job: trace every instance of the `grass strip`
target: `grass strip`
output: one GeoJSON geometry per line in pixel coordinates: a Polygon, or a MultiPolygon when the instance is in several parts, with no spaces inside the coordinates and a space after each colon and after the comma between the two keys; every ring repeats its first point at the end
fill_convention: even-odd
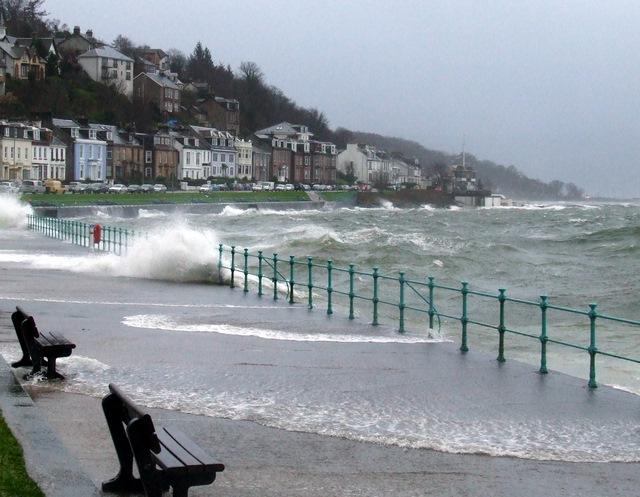
{"type": "Polygon", "coordinates": [[[27,473],[24,460],[24,454],[21,446],[11,432],[0,412],[0,497],[45,497],[45,495],[27,473]]]}
{"type": "Polygon", "coordinates": [[[138,194],[88,194],[84,193],[59,195],[51,194],[38,195],[28,194],[22,195],[21,200],[31,203],[35,207],[43,207],[50,206],[54,207],[97,205],[142,205],[165,204],[214,203],[275,202],[292,201],[309,201],[308,195],[304,192],[293,191],[277,192],[241,192],[229,191],[227,192],[213,192],[206,194],[195,192],[189,192],[138,194]]]}

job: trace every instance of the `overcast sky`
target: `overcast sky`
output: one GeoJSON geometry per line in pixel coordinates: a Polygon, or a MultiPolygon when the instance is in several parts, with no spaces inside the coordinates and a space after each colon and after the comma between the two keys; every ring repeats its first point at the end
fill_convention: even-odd
{"type": "Polygon", "coordinates": [[[265,80],[303,107],[315,107],[326,115],[332,130],[341,127],[416,140],[427,148],[460,154],[463,146],[478,158],[514,166],[533,179],[573,182],[590,194],[640,198],[640,0],[444,0],[438,1],[338,0],[334,1],[244,0],[229,1],[205,0],[44,0],[44,10],[70,28],[78,25],[83,32],[92,28],[94,36],[110,44],[120,34],[138,44],[166,50],[175,48],[190,56],[198,40],[211,51],[214,61],[230,65],[235,72],[243,61],[254,61],[265,75],[265,80]]]}

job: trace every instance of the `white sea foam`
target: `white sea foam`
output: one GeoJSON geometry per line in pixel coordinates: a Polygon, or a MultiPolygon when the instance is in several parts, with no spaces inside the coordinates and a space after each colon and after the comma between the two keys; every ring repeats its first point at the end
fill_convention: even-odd
{"type": "Polygon", "coordinates": [[[314,342],[366,343],[404,343],[408,344],[442,342],[442,340],[434,337],[439,336],[435,329],[428,336],[396,334],[392,335],[360,335],[346,334],[342,335],[319,333],[308,333],[285,330],[235,326],[226,324],[206,323],[179,323],[174,316],[154,314],[126,316],[122,323],[135,328],[158,329],[167,331],[186,332],[215,333],[240,336],[251,336],[271,340],[280,340],[314,342]]]}
{"type": "Polygon", "coordinates": [[[138,217],[141,218],[159,218],[166,217],[169,215],[165,212],[164,212],[157,210],[143,209],[139,209],[138,213],[138,217]]]}
{"type": "Polygon", "coordinates": [[[18,195],[9,193],[2,193],[0,196],[0,228],[25,228],[27,225],[27,216],[34,213],[31,205],[21,202],[18,195]]]}
{"type": "Polygon", "coordinates": [[[194,229],[183,223],[175,223],[170,227],[152,230],[145,236],[136,239],[123,255],[99,252],[70,255],[63,255],[43,253],[38,254],[13,251],[0,251],[0,261],[20,263],[35,268],[65,270],[82,273],[94,273],[99,272],[119,276],[182,282],[205,282],[218,281],[218,241],[216,233],[212,230],[194,229]]]}

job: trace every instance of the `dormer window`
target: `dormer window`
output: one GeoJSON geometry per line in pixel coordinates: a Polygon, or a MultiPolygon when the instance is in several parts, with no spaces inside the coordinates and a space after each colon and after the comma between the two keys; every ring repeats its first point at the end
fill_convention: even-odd
{"type": "Polygon", "coordinates": [[[112,141],[113,139],[113,133],[110,131],[109,130],[106,134],[106,137],[108,141],[112,141]]]}
{"type": "Polygon", "coordinates": [[[89,138],[92,139],[96,139],[96,130],[90,129],[89,132],[89,138]]]}
{"type": "Polygon", "coordinates": [[[78,138],[79,133],[78,128],[71,128],[71,137],[74,138],[78,138]]]}
{"type": "Polygon", "coordinates": [[[199,140],[200,139],[196,138],[194,140],[194,146],[197,147],[199,146],[199,140]]]}

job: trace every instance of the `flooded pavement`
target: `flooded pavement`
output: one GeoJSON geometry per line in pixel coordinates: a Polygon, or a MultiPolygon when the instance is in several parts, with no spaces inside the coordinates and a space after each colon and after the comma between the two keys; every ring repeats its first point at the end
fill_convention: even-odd
{"type": "MultiPolygon", "coordinates": [[[[385,341],[396,332],[321,311],[216,285],[188,285],[47,268],[34,270],[12,262],[0,261],[0,349],[7,362],[20,355],[9,317],[17,304],[24,307],[44,330],[59,331],[78,345],[71,356],[57,362],[65,381],[43,382],[18,380],[26,371],[1,364],[3,389],[0,395],[1,412],[24,447],[29,471],[49,495],[100,495],[99,484],[115,475],[119,467],[99,403],[110,381],[118,384],[151,413],[156,425],[175,424],[227,466],[212,486],[192,487],[190,496],[374,496],[455,495],[500,496],[545,494],[592,496],[635,495],[640,482],[637,462],[573,462],[545,459],[537,453],[528,458],[474,454],[467,441],[462,447],[471,453],[454,453],[451,425],[464,425],[460,432],[468,438],[494,436],[501,441],[510,437],[543,440],[541,432],[560,425],[563,429],[548,432],[537,451],[572,443],[567,437],[594,433],[576,453],[595,458],[599,452],[634,458],[640,414],[637,396],[604,386],[591,391],[584,380],[559,374],[539,375],[532,366],[510,361],[500,365],[493,357],[473,352],[461,355],[454,343],[385,341]],[[444,451],[411,446],[406,423],[416,423],[418,416],[439,421],[444,451]],[[626,444],[598,445],[598,435],[610,428],[612,441],[627,433],[626,444]],[[312,340],[323,333],[342,337],[341,341],[312,340]],[[396,433],[406,434],[396,444],[387,442],[396,433]],[[568,431],[574,425],[585,430],[568,431]],[[260,333],[273,331],[272,338],[260,333]]],[[[26,232],[8,239],[0,235],[1,250],[45,256],[86,257],[82,249],[26,232]]]]}

